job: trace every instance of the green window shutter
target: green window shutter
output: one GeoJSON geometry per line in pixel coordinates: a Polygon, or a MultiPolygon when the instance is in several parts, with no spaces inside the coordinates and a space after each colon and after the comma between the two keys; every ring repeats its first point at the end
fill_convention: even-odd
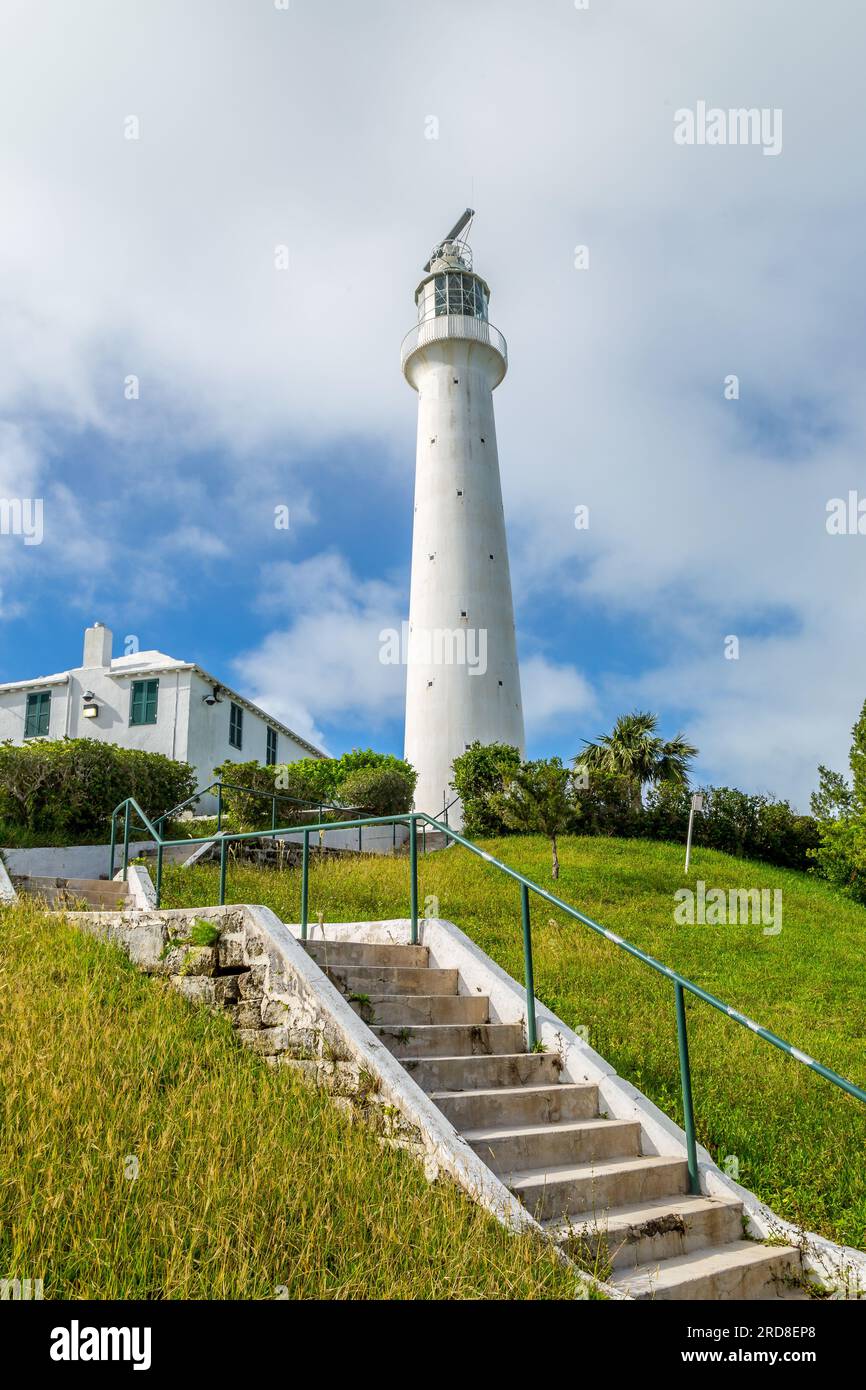
{"type": "Polygon", "coordinates": [[[132,685],[130,712],[130,725],[152,724],[157,722],[158,700],[158,691],[159,683],[158,679],[134,681],[132,685]]]}
{"type": "Polygon", "coordinates": [[[242,708],[234,703],[230,704],[230,722],[229,739],[230,745],[240,750],[242,746],[243,712],[242,708]]]}
{"type": "Polygon", "coordinates": [[[51,691],[33,692],[27,696],[24,738],[45,736],[49,733],[51,691]]]}
{"type": "Polygon", "coordinates": [[[269,726],[267,732],[266,759],[266,765],[272,766],[277,764],[277,731],[269,726]]]}

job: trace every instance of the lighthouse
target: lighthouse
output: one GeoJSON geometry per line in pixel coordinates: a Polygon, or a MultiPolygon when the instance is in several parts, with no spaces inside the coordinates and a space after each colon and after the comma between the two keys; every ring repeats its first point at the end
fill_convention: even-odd
{"type": "MultiPolygon", "coordinates": [[[[523,755],[524,729],[511,588],[492,396],[508,369],[505,337],[489,321],[490,286],[473,269],[472,254],[465,235],[474,213],[468,208],[446,238],[433,250],[415,294],[417,323],[402,342],[402,372],[419,397],[410,604],[408,631],[405,756],[418,772],[415,808],[436,816],[452,798],[452,763],[472,742],[515,744],[523,755]]],[[[448,815],[451,824],[462,824],[459,804],[448,815]]]]}

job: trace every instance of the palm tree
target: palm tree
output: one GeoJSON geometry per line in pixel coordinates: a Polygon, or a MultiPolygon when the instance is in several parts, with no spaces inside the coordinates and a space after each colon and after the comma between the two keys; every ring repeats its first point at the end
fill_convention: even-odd
{"type": "Polygon", "coordinates": [[[496,811],[510,828],[527,833],[539,833],[550,839],[552,852],[552,876],[555,881],[560,876],[556,837],[565,831],[576,810],[572,795],[572,775],[559,758],[524,762],[511,776],[504,791],[493,798],[496,811]]]}
{"type": "Polygon", "coordinates": [[[645,785],[666,782],[687,784],[690,764],[699,751],[679,734],[667,742],[658,735],[658,715],[638,711],[618,717],[611,734],[603,735],[594,743],[584,740],[585,750],[573,759],[578,768],[621,777],[628,786],[633,808],[638,811],[642,805],[642,790],[645,785]]]}

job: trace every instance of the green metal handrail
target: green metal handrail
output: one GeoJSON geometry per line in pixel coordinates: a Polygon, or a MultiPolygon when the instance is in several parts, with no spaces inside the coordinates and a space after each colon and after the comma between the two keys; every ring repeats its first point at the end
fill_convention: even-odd
{"type": "MultiPolygon", "coordinates": [[[[234,833],[220,838],[220,906],[225,903],[228,844],[274,835],[303,834],[300,939],[307,940],[309,895],[309,836],[315,832],[356,828],[365,825],[408,825],[410,872],[410,939],[413,945],[418,943],[418,823],[432,827],[520,884],[521,915],[526,997],[526,1027],[528,1051],[536,1049],[538,1041],[531,932],[530,892],[571,917],[673,983],[680,1073],[690,1186],[693,1193],[700,1190],[685,1001],[687,991],[859,1101],[866,1103],[866,1092],[691,981],[485,851],[438,820],[420,811],[399,815],[374,817],[268,831],[234,833]]],[[[127,870],[132,807],[157,842],[156,906],[161,905],[162,853],[167,844],[207,844],[215,837],[172,841],[163,840],[132,797],[117,806],[112,817],[111,878],[114,874],[116,816],[124,811],[124,878],[127,870]]]]}

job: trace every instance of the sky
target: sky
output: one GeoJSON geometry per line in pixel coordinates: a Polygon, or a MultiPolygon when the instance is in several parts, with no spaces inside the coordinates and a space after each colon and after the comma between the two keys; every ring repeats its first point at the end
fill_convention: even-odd
{"type": "Polygon", "coordinates": [[[380,662],[380,634],[407,617],[417,399],[399,372],[399,344],[415,319],[413,294],[430,250],[469,204],[475,265],[492,287],[490,316],[509,341],[509,373],[494,395],[530,756],[571,756],[627,709],[651,709],[700,748],[696,778],[787,797],[805,811],[819,763],[845,768],[851,727],[866,696],[866,533],[830,534],[827,507],[836,498],[866,499],[866,292],[863,271],[866,113],[861,96],[866,9],[858,0],[579,0],[366,0],[81,0],[3,0],[0,87],[0,498],[42,500],[42,543],[0,534],[0,680],[25,679],[79,664],[84,626],[107,622],[120,655],[125,637],[200,665],[333,754],[360,745],[401,752],[405,670],[380,662]],[[756,107],[775,119],[776,144],[677,143],[678,111],[756,107]],[[575,507],[588,507],[588,527],[575,528],[575,507]]]}

